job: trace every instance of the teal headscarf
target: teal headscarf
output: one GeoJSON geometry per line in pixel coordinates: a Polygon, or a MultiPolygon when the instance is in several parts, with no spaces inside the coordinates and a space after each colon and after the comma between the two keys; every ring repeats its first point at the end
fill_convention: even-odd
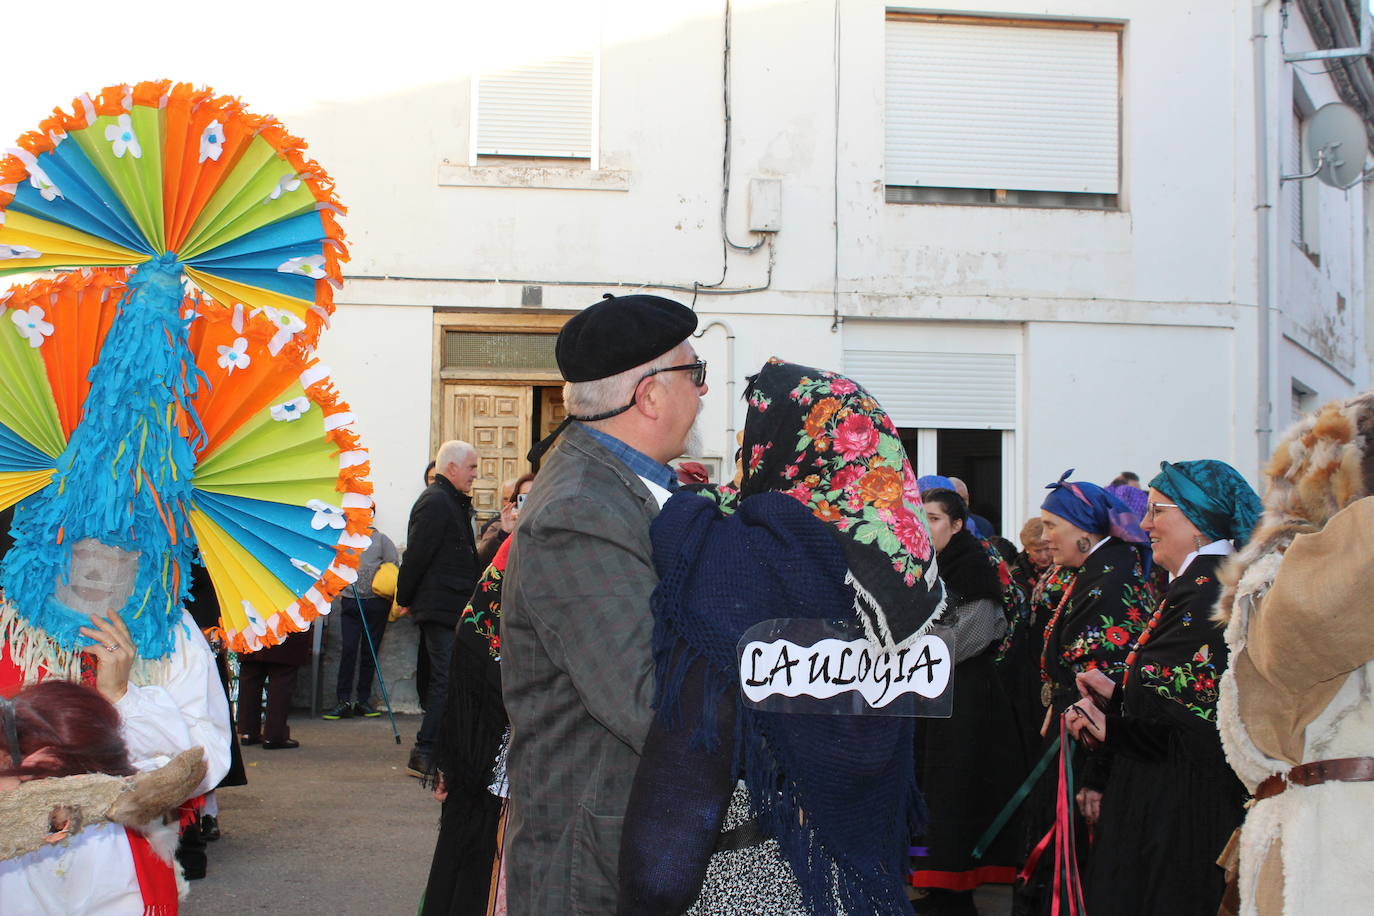
{"type": "Polygon", "coordinates": [[[1203,535],[1213,541],[1227,539],[1234,541],[1237,549],[1244,546],[1263,510],[1258,496],[1242,476],[1230,465],[1219,460],[1204,459],[1173,463],[1161,461],[1161,471],[1148,485],[1171,498],[1203,535]]]}

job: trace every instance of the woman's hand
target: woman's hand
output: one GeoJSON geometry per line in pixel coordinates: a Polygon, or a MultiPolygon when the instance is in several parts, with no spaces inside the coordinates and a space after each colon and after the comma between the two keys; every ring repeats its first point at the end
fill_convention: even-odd
{"type": "Polygon", "coordinates": [[[96,688],[110,703],[116,703],[126,694],[129,678],[135,655],[133,638],[118,614],[112,608],[107,619],[93,614],[89,616],[92,626],[79,628],[81,634],[95,641],[92,645],[86,646],[85,650],[97,658],[96,688]]]}
{"type": "Polygon", "coordinates": [[[442,803],[447,799],[448,792],[444,775],[442,771],[437,771],[435,786],[433,790],[433,796],[435,800],[442,803]]]}
{"type": "Polygon", "coordinates": [[[1080,812],[1089,826],[1094,825],[1099,821],[1101,802],[1103,793],[1093,789],[1083,788],[1077,792],[1076,799],[1080,812]]]}
{"type": "Polygon", "coordinates": [[[1097,669],[1091,669],[1077,675],[1076,680],[1077,689],[1082,697],[1089,698],[1094,696],[1100,697],[1103,702],[1109,701],[1115,693],[1117,684],[1101,671],[1097,669]]]}
{"type": "Polygon", "coordinates": [[[507,534],[513,533],[518,519],[519,512],[514,502],[507,502],[501,507],[499,525],[501,530],[507,534]]]}
{"type": "Polygon", "coordinates": [[[1090,748],[1095,748],[1106,739],[1106,724],[1105,715],[1092,698],[1085,698],[1067,709],[1065,715],[1065,726],[1073,738],[1081,741],[1090,748]]]}

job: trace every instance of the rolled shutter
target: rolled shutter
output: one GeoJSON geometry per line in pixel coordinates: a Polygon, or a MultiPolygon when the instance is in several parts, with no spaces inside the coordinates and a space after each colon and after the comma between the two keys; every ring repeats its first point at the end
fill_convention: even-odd
{"type": "Polygon", "coordinates": [[[589,53],[552,58],[530,66],[481,74],[478,78],[477,124],[478,128],[476,151],[479,155],[532,156],[571,158],[590,158],[592,154],[593,128],[594,54],[589,53]]]}
{"type": "Polygon", "coordinates": [[[891,351],[846,349],[844,353],[845,372],[877,399],[899,427],[917,428],[1012,429],[1016,424],[1016,357],[1008,354],[891,351]]]}
{"type": "Polygon", "coordinates": [[[1119,193],[1119,31],[1114,29],[1026,27],[891,18],[886,25],[886,183],[890,185],[1115,194],[1119,193]]]}

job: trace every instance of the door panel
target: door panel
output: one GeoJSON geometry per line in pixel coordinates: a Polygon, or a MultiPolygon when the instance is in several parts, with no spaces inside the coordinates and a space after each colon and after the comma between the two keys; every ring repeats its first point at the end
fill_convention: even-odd
{"type": "Polygon", "coordinates": [[[491,517],[499,511],[500,487],[504,482],[513,480],[527,471],[529,466],[525,456],[531,445],[532,389],[525,386],[480,386],[446,383],[444,387],[442,440],[459,439],[472,443],[479,456],[478,476],[471,493],[475,508],[482,517],[491,517]]]}

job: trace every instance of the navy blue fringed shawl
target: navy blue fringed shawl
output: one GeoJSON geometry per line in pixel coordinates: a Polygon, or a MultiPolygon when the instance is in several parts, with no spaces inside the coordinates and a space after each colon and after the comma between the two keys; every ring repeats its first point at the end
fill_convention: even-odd
{"type": "MultiPolygon", "coordinates": [[[[742,500],[736,513],[726,518],[710,500],[686,492],[671,498],[653,524],[652,539],[660,583],[653,597],[658,720],[669,728],[691,728],[695,745],[717,751],[716,706],[722,701],[735,703],[733,763],[749,789],[754,815],[767,835],[777,839],[796,876],[809,912],[832,915],[840,905],[848,914],[910,913],[903,886],[909,832],[924,816],[914,779],[913,720],[886,716],[780,714],[756,711],[742,704],[737,677],[736,646],[744,631],[764,620],[793,617],[853,619],[854,594],[845,583],[846,557],[830,527],[790,496],[768,491],[742,500]],[[690,710],[682,703],[684,679],[690,667],[705,671],[704,705],[690,710]]],[[[674,849],[674,837],[658,836],[654,840],[674,849]]]]}

